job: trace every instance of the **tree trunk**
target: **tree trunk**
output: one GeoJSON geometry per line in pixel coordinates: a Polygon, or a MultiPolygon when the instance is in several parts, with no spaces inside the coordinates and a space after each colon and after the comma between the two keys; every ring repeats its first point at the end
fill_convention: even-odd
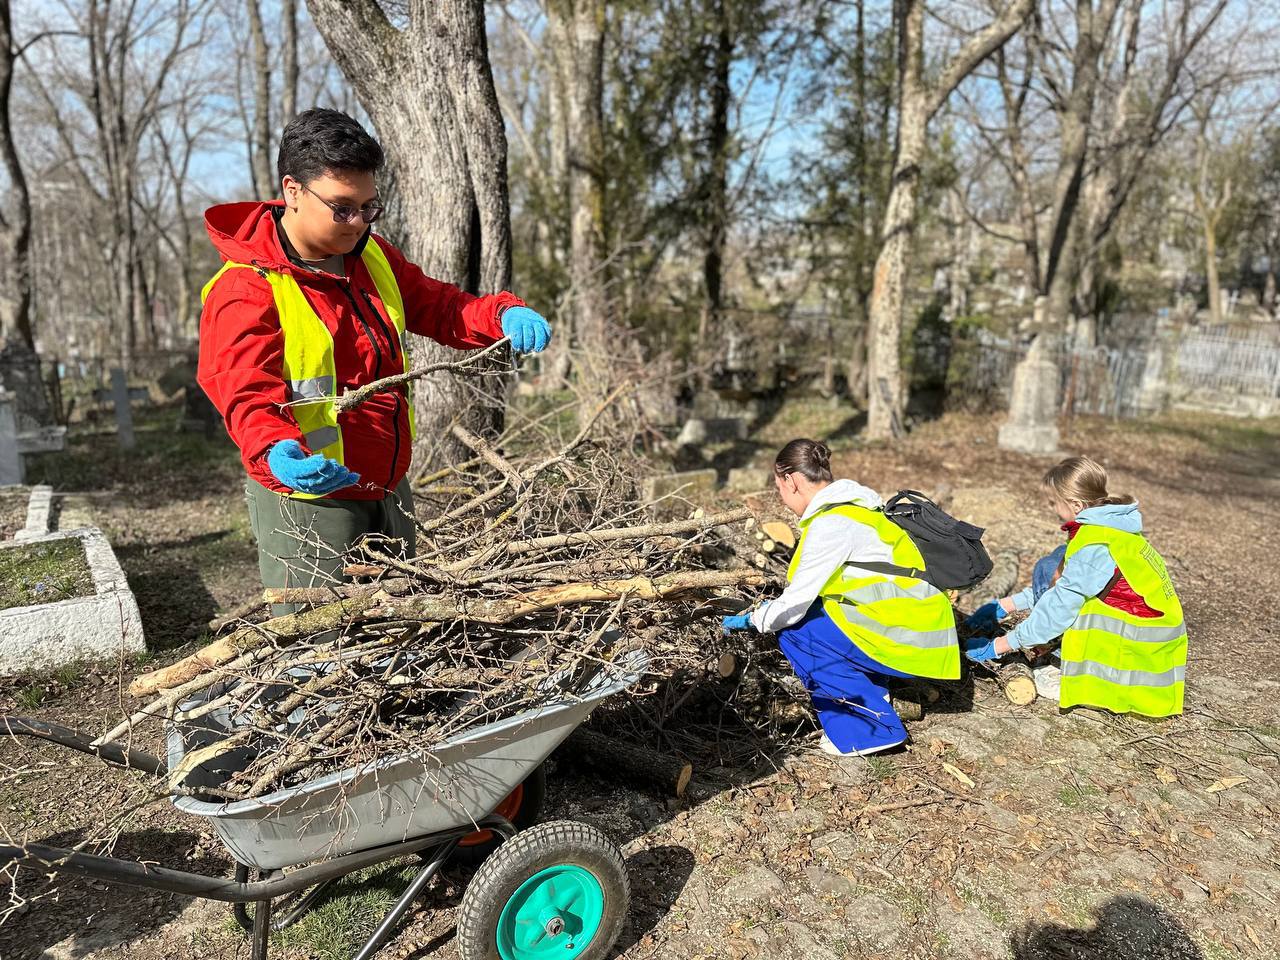
{"type": "Polygon", "coordinates": [[[1078,220],[1099,78],[1099,62],[1121,0],[1100,0],[1096,12],[1093,0],[1077,0],[1071,85],[1059,108],[1060,145],[1052,191],[1051,208],[1032,324],[1037,340],[1015,371],[1015,387],[1009,413],[1000,431],[1000,446],[1030,453],[1054,453],[1059,440],[1054,406],[1045,399],[1055,390],[1052,360],[1064,334],[1069,333],[1078,276],[1081,233],[1078,220]]]}
{"type": "Polygon", "coordinates": [[[34,350],[34,339],[31,318],[31,266],[30,261],[31,215],[30,199],[26,180],[13,138],[10,107],[10,98],[15,58],[15,49],[9,0],[0,0],[0,153],[9,182],[9,198],[0,212],[0,232],[5,282],[0,289],[0,341],[15,334],[25,346],[34,350]]]}
{"type": "MultiPolygon", "coordinates": [[[[383,142],[397,190],[400,222],[391,224],[399,247],[429,275],[476,293],[496,292],[510,286],[511,241],[506,139],[488,58],[483,0],[412,0],[405,28],[393,27],[376,0],[307,0],[311,16],[373,122],[383,142]]],[[[448,428],[459,420],[474,433],[491,434],[500,421],[505,383],[492,396],[476,396],[471,383],[443,372],[418,381],[414,393],[417,434],[415,457],[417,469],[432,469],[470,455],[448,428]]],[[[412,364],[420,366],[457,358],[457,352],[420,337],[414,340],[412,364]]]]}
{"type": "Polygon", "coordinates": [[[299,80],[298,43],[297,0],[282,0],[281,6],[283,59],[282,66],[281,114],[282,124],[286,124],[297,115],[297,96],[299,80]]]}
{"type": "Polygon", "coordinates": [[[1265,275],[1261,302],[1264,310],[1269,316],[1274,316],[1277,299],[1277,271],[1275,254],[1271,254],[1268,258],[1268,268],[1265,275]]]}
{"type": "Polygon", "coordinates": [[[605,269],[604,194],[603,67],[605,8],[604,0],[552,0],[547,8],[553,38],[560,40],[555,56],[564,65],[568,156],[568,191],[570,207],[570,302],[578,349],[577,372],[585,406],[593,408],[608,392],[615,373],[614,359],[620,346],[611,337],[605,269]]]}
{"type": "Polygon", "coordinates": [[[253,50],[254,106],[252,143],[250,163],[254,194],[260,199],[270,199],[276,195],[276,187],[271,170],[270,72],[269,51],[262,18],[259,0],[246,0],[253,50]]]}
{"type": "Polygon", "coordinates": [[[1205,250],[1205,261],[1206,279],[1210,324],[1219,325],[1223,323],[1221,287],[1217,259],[1216,223],[1217,217],[1212,214],[1205,214],[1202,220],[1202,225],[1205,250]]]}
{"type": "Polygon", "coordinates": [[[708,147],[710,159],[706,191],[706,247],[703,260],[704,300],[698,349],[704,354],[718,342],[722,324],[724,255],[727,238],[728,209],[729,115],[732,93],[730,72],[734,53],[734,43],[725,0],[713,0],[716,34],[712,73],[710,79],[711,110],[708,127],[708,147]]]}
{"type": "MultiPolygon", "coordinates": [[[[558,18],[549,17],[547,25],[550,71],[548,98],[549,136],[549,194],[557,215],[552,228],[547,231],[548,248],[546,254],[548,262],[563,264],[567,256],[565,242],[570,232],[563,199],[569,195],[568,72],[571,41],[567,31],[568,25],[558,18]]],[[[549,388],[556,389],[567,387],[573,368],[571,352],[576,340],[575,306],[569,291],[557,316],[555,336],[545,355],[544,366],[549,388]]]]}
{"type": "Polygon", "coordinates": [[[916,201],[929,121],[956,86],[1018,29],[1031,11],[1033,0],[1011,0],[984,29],[973,35],[943,67],[933,83],[926,82],[924,71],[924,0],[895,0],[894,19],[899,41],[898,70],[898,133],[892,177],[882,233],[882,245],[876,263],[870,307],[869,354],[870,371],[867,437],[874,440],[900,437],[903,431],[903,387],[900,363],[900,345],[904,300],[910,269],[916,213],[916,201]]]}

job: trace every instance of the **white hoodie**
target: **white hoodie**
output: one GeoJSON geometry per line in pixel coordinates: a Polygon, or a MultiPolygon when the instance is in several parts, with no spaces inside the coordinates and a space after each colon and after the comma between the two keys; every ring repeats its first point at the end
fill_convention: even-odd
{"type": "MultiPolygon", "coordinates": [[[[800,563],[789,585],[779,597],[765,603],[751,613],[751,624],[760,632],[775,632],[802,619],[832,574],[843,565],[857,567],[857,561],[874,562],[892,562],[892,551],[871,527],[835,513],[828,512],[816,518],[809,524],[800,563]]],[[[804,521],[825,508],[836,504],[851,503],[870,509],[880,508],[884,504],[876,492],[849,479],[839,479],[818,491],[800,519],[804,521]]]]}

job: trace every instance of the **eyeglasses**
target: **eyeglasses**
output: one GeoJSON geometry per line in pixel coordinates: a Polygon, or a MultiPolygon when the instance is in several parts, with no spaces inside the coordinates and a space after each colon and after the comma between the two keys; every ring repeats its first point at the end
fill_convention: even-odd
{"type": "Polygon", "coordinates": [[[300,185],[302,190],[314,196],[331,209],[334,222],[343,223],[352,223],[358,215],[366,224],[370,224],[377,220],[384,211],[384,207],[380,200],[374,199],[360,208],[349,204],[340,204],[329,200],[316,194],[304,185],[300,185]]]}

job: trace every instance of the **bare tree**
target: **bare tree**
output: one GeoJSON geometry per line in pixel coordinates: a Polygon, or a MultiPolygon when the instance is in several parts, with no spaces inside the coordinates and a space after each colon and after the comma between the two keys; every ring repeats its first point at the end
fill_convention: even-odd
{"type": "Polygon", "coordinates": [[[76,183],[82,203],[99,205],[107,214],[109,225],[101,239],[103,261],[109,265],[113,334],[127,363],[150,327],[150,292],[138,217],[138,180],[148,131],[169,105],[167,95],[174,67],[206,44],[210,0],[138,3],[121,8],[105,0],[90,0],[75,10],[75,33],[84,47],[83,68],[56,55],[29,72],[33,87],[49,115],[64,163],[76,183]]]}
{"type": "Polygon", "coordinates": [[[31,205],[25,174],[14,142],[10,104],[10,98],[15,65],[19,56],[12,30],[10,0],[0,0],[0,149],[9,186],[7,202],[0,208],[0,254],[4,261],[5,282],[0,289],[0,339],[14,333],[29,349],[35,349],[31,319],[31,272],[30,267],[31,205]]]}
{"type": "Polygon", "coordinates": [[[175,98],[170,120],[156,125],[154,131],[165,182],[171,193],[169,208],[171,224],[162,226],[158,221],[162,213],[156,209],[158,239],[170,252],[174,266],[173,274],[176,282],[176,309],[171,319],[171,333],[183,337],[192,335],[198,310],[197,296],[201,282],[194,257],[194,240],[191,180],[191,166],[205,140],[218,131],[210,110],[205,110],[204,93],[192,79],[175,98]]]}
{"type": "Polygon", "coordinates": [[[1080,248],[1072,315],[1054,315],[1056,329],[1074,330],[1076,344],[1093,345],[1101,318],[1098,309],[1099,259],[1137,185],[1148,170],[1153,155],[1204,90],[1231,84],[1237,72],[1223,52],[1208,49],[1209,40],[1220,32],[1228,0],[1188,0],[1164,8],[1162,20],[1155,24],[1156,52],[1145,67],[1142,61],[1142,35],[1148,6],[1128,0],[1120,32],[1106,61],[1109,66],[1099,92],[1097,133],[1090,137],[1090,151],[1081,203],[1080,248]]]}
{"type": "Polygon", "coordinates": [[[603,74],[605,38],[605,0],[549,0],[546,7],[552,53],[565,97],[560,114],[564,121],[564,142],[567,146],[567,180],[570,215],[570,255],[569,262],[570,302],[578,353],[577,376],[591,407],[608,392],[616,346],[610,343],[606,275],[603,74]]]}
{"type": "Polygon", "coordinates": [[[925,153],[927,126],[958,84],[1020,28],[1032,9],[1033,0],[1012,0],[1002,6],[993,20],[972,35],[959,50],[944,63],[934,79],[927,78],[925,67],[925,5],[923,0],[895,0],[894,16],[899,45],[898,129],[895,160],[870,305],[869,359],[871,378],[867,436],[881,440],[902,435],[903,390],[900,361],[903,298],[913,250],[917,195],[925,153]]]}
{"type": "MultiPolygon", "coordinates": [[[[410,0],[395,25],[377,0],[307,0],[311,17],[371,118],[386,149],[401,219],[399,241],[407,255],[433,276],[477,293],[501,290],[510,284],[511,242],[506,139],[489,63],[483,0],[410,0]]],[[[480,409],[457,380],[444,373],[419,382],[415,395],[418,464],[436,464],[464,454],[447,426],[460,419],[473,429],[491,430],[501,412],[494,408],[480,409]]],[[[414,343],[417,364],[441,362],[451,351],[420,338],[414,343]]]]}
{"type": "Polygon", "coordinates": [[[270,51],[266,38],[259,0],[246,0],[252,44],[253,102],[253,118],[250,145],[250,164],[254,194],[260,199],[270,199],[278,193],[271,160],[271,76],[270,51]]]}
{"type": "Polygon", "coordinates": [[[1095,337],[1099,257],[1154,151],[1195,96],[1196,83],[1188,83],[1188,63],[1224,12],[1226,0],[1184,0],[1163,10],[1163,22],[1145,24],[1150,7],[1139,0],[1080,0],[1042,8],[1021,42],[996,55],[994,76],[1000,95],[994,117],[973,104],[970,118],[1015,187],[1017,215],[1015,241],[1022,247],[1025,276],[1035,298],[1029,329],[1039,343],[1015,375],[1013,402],[1001,438],[1002,445],[1044,453],[1055,451],[1059,439],[1053,420],[1059,372],[1051,359],[1068,334],[1077,344],[1090,345],[1095,337]],[[1035,171],[1046,166],[1053,171],[1046,184],[1035,171]]]}

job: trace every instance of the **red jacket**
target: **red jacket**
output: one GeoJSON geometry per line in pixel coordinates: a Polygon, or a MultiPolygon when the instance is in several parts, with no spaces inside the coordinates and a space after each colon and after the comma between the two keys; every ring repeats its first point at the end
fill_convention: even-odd
{"type": "MultiPolygon", "coordinates": [[[[498,316],[507,307],[524,303],[509,292],[477,297],[447,283],[431,279],[384,239],[369,232],[345,261],[347,278],[311,271],[294,259],[278,223],[283,201],[227,203],[206,211],[206,228],[221,258],[293,274],[313,308],[333,336],[339,393],[402,370],[399,343],[360,255],[365,242],[376,242],[386,254],[402,294],[408,331],[458,349],[482,348],[503,337],[498,316]]],[[[201,318],[198,381],[222,416],[250,477],[273,491],[288,492],[267,469],[266,453],[278,440],[303,438],[286,404],[289,396],[282,376],[283,338],[269,282],[251,269],[225,272],[209,293],[201,318]]],[[[406,474],[412,455],[404,389],[379,393],[340,416],[346,466],[361,476],[360,483],[329,495],[338,499],[367,500],[383,498],[406,474]]]]}
{"type": "MultiPolygon", "coordinates": [[[[1149,618],[1158,617],[1163,614],[1148,605],[1143,599],[1128,583],[1117,566],[1109,583],[1099,596],[1104,604],[1138,617],[1149,618]]],[[[1067,533],[1068,541],[1074,538],[1082,524],[1074,520],[1062,525],[1061,529],[1067,533]]]]}

